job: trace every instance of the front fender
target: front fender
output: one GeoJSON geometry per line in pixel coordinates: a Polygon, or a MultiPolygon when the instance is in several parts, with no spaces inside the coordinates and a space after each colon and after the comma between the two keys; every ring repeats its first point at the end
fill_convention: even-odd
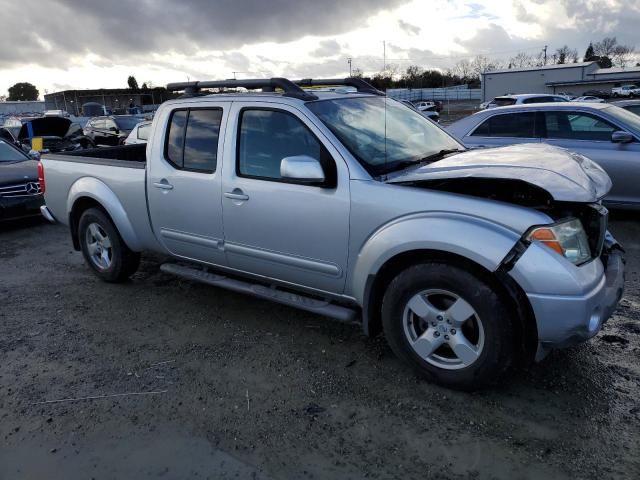
{"type": "Polygon", "coordinates": [[[461,256],[478,264],[490,271],[495,271],[505,257],[521,237],[520,233],[482,218],[469,215],[444,212],[429,212],[398,218],[380,228],[368,238],[361,248],[357,258],[351,283],[351,293],[362,307],[366,304],[367,281],[374,277],[384,264],[395,256],[409,251],[428,250],[441,251],[461,256]]]}
{"type": "Polygon", "coordinates": [[[119,232],[126,244],[131,250],[138,251],[142,251],[142,245],[122,204],[114,192],[104,182],[92,177],[84,177],[77,180],[70,188],[67,200],[67,214],[71,214],[73,207],[78,199],[87,197],[92,199],[99,203],[106,211],[110,216],[119,232]]]}

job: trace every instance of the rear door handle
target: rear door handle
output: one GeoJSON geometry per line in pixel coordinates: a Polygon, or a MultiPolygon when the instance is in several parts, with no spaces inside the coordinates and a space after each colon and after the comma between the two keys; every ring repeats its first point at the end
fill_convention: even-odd
{"type": "Polygon", "coordinates": [[[152,184],[157,188],[165,190],[171,190],[173,189],[173,185],[170,184],[166,179],[162,179],[160,182],[156,182],[152,184]]]}
{"type": "Polygon", "coordinates": [[[227,198],[234,200],[242,201],[246,201],[249,200],[249,196],[243,193],[240,189],[236,188],[231,192],[225,192],[224,195],[227,198]]]}

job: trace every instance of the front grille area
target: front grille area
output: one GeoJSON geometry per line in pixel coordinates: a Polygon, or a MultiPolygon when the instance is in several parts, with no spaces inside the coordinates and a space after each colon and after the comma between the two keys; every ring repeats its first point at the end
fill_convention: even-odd
{"type": "Polygon", "coordinates": [[[38,182],[28,182],[20,184],[5,186],[0,186],[0,197],[5,198],[28,197],[36,196],[41,194],[40,186],[38,182]]]}
{"type": "Polygon", "coordinates": [[[604,206],[597,204],[592,204],[580,211],[579,217],[582,223],[588,238],[593,259],[601,255],[604,243],[605,236],[608,226],[608,211],[604,206]]]}

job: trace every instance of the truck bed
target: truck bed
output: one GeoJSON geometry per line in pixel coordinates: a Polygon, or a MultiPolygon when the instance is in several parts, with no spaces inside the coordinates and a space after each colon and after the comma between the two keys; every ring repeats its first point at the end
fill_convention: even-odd
{"type": "Polygon", "coordinates": [[[132,168],[145,168],[146,164],[146,144],[137,144],[133,145],[118,146],[80,150],[70,152],[63,152],[49,155],[55,155],[54,159],[74,162],[100,164],[132,168]]]}

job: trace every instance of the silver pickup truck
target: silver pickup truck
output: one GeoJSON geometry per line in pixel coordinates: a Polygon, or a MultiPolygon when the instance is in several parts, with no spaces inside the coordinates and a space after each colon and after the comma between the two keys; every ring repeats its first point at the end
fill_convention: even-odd
{"type": "Polygon", "coordinates": [[[606,173],[589,159],[562,149],[539,144],[469,151],[434,123],[357,79],[294,82],[276,77],[272,79],[172,84],[169,89],[186,91],[184,97],[162,104],[154,119],[148,144],[43,156],[39,176],[47,205],[41,210],[47,219],[69,225],[74,248],[81,250],[90,268],[106,282],[126,281],[138,268],[141,251],[170,253],[176,261],[161,266],[165,272],[274,301],[344,321],[359,321],[368,335],[383,333],[395,353],[429,380],[458,389],[474,389],[497,381],[508,368],[543,358],[548,350],[575,344],[595,335],[615,309],[623,291],[624,253],[607,231],[607,210],[599,203],[612,185],[606,173]],[[246,87],[248,92],[205,94],[200,89],[246,87]],[[304,89],[319,85],[348,85],[349,89],[304,89]]]}

